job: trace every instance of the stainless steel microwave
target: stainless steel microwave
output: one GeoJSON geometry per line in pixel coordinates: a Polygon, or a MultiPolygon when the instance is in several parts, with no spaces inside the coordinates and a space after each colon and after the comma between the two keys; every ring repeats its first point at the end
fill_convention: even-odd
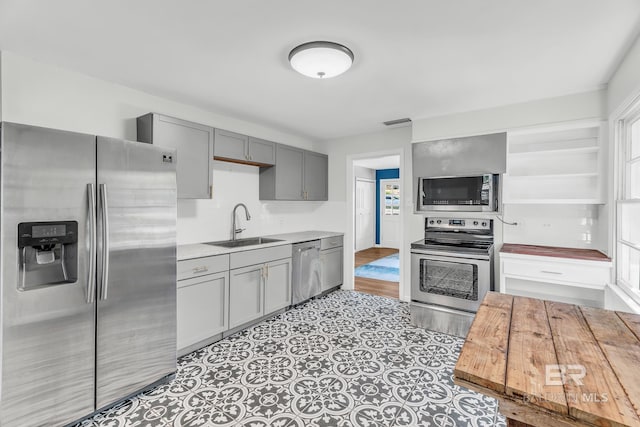
{"type": "Polygon", "coordinates": [[[419,178],[418,191],[417,211],[457,211],[480,212],[493,212],[499,210],[499,174],[485,174],[484,175],[443,177],[437,177],[419,178]]]}

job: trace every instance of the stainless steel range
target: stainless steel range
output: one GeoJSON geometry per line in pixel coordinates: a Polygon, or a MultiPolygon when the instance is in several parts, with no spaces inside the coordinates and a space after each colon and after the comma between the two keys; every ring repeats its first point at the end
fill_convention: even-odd
{"type": "Polygon", "coordinates": [[[411,244],[411,312],[412,322],[420,327],[460,336],[465,336],[485,294],[494,288],[493,249],[493,221],[488,219],[479,219],[425,218],[425,238],[411,244]]]}

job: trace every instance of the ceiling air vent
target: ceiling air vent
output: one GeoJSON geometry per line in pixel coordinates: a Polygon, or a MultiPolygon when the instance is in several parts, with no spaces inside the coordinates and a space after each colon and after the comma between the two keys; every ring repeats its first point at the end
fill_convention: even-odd
{"type": "Polygon", "coordinates": [[[402,119],[397,119],[383,122],[384,125],[389,126],[394,126],[405,125],[411,123],[411,119],[409,118],[400,118],[402,119]]]}

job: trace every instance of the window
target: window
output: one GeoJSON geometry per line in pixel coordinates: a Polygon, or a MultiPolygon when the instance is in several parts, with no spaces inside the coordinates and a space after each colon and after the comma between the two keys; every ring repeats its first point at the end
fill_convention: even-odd
{"type": "Polygon", "coordinates": [[[385,184],[384,189],[385,200],[384,201],[384,215],[388,216],[391,215],[399,215],[400,203],[400,194],[399,185],[395,184],[385,184]]]}
{"type": "Polygon", "coordinates": [[[619,175],[618,198],[616,202],[617,218],[616,233],[617,237],[616,258],[616,265],[617,283],[627,289],[636,300],[640,302],[640,102],[634,107],[635,112],[624,117],[619,123],[618,131],[619,163],[619,175]]]}

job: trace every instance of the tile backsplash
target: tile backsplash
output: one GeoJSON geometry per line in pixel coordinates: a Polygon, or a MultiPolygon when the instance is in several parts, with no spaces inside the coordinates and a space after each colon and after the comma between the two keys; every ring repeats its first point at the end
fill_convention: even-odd
{"type": "Polygon", "coordinates": [[[518,222],[517,226],[504,225],[504,243],[512,243],[597,249],[602,250],[607,248],[606,236],[601,236],[602,228],[599,223],[601,219],[601,207],[597,205],[523,205],[508,204],[504,206],[504,220],[508,222],[518,222]]]}

